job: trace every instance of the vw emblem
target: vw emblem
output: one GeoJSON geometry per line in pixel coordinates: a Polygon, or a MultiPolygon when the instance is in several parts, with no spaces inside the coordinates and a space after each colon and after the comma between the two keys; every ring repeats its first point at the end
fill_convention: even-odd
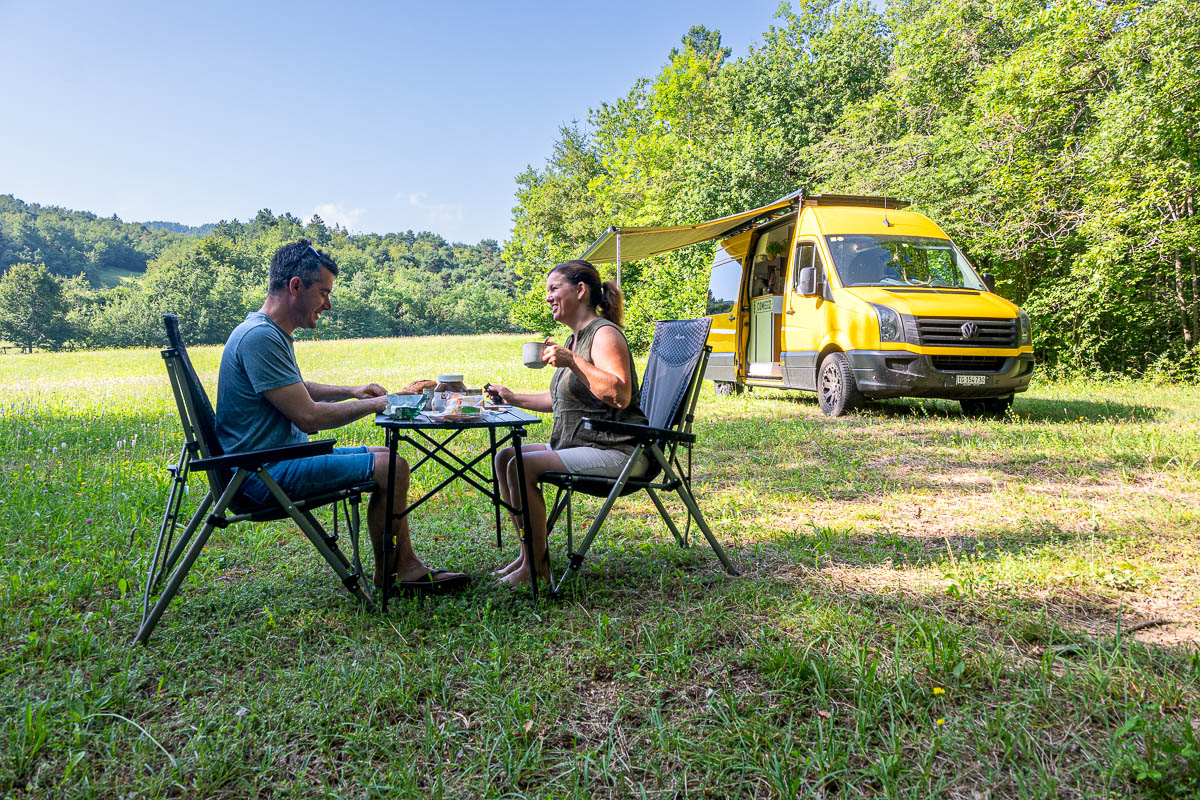
{"type": "Polygon", "coordinates": [[[966,322],[960,328],[963,340],[974,340],[978,334],[978,324],[971,322],[966,322]]]}

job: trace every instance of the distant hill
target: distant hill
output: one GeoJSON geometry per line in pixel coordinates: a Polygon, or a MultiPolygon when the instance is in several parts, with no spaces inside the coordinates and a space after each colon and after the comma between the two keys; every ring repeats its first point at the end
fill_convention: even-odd
{"type": "Polygon", "coordinates": [[[328,226],[315,214],[307,223],[288,211],[277,215],[264,207],[249,221],[222,220],[212,225],[190,226],[172,222],[125,223],[118,218],[25,202],[9,195],[0,195],[0,275],[19,263],[41,264],[64,281],[54,282],[68,311],[63,315],[37,320],[41,347],[149,347],[162,343],[161,314],[176,313],[187,325],[191,343],[222,343],[232,328],[261,303],[266,289],[269,259],[281,244],[306,238],[335,256],[341,268],[336,309],[326,316],[319,331],[301,333],[300,338],[355,338],[514,331],[509,315],[517,282],[494,239],[473,244],[451,243],[431,231],[353,234],[337,225],[328,226]],[[72,278],[83,274],[86,284],[72,278]]]}
{"type": "Polygon", "coordinates": [[[137,223],[149,229],[187,235],[206,236],[211,234],[216,227],[216,223],[210,223],[198,226],[191,226],[175,222],[155,220],[137,223]]]}
{"type": "Polygon", "coordinates": [[[118,276],[143,273],[148,263],[167,247],[192,235],[138,223],[125,223],[116,216],[101,217],[93,213],[25,202],[10,195],[0,194],[0,274],[16,263],[44,263],[50,272],[65,278],[83,274],[92,286],[111,285],[118,276]]]}

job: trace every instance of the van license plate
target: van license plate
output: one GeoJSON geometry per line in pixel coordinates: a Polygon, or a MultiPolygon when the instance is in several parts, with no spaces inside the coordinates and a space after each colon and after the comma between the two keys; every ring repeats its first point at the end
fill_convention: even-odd
{"type": "Polygon", "coordinates": [[[964,375],[960,374],[955,376],[955,386],[985,386],[987,383],[987,376],[981,375],[964,375]]]}

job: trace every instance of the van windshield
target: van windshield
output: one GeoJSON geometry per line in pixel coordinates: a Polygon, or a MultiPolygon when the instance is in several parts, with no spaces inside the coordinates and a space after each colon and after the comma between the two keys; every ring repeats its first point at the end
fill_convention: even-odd
{"type": "Polygon", "coordinates": [[[986,290],[983,283],[951,240],[931,237],[863,234],[844,234],[825,237],[843,287],[866,286],[906,286],[986,290]]]}

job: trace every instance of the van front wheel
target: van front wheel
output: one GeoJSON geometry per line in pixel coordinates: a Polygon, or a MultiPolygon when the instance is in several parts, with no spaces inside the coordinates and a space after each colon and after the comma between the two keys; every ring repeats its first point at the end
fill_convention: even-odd
{"type": "Polygon", "coordinates": [[[842,352],[834,352],[827,356],[822,363],[818,378],[818,400],[820,408],[828,415],[837,417],[861,404],[865,398],[858,388],[848,360],[842,352]]]}

